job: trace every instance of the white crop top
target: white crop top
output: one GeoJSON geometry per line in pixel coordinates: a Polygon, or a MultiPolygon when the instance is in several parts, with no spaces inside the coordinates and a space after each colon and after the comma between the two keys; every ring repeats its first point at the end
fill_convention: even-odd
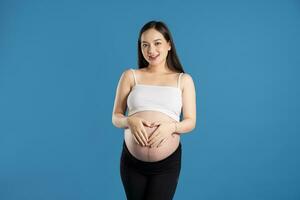
{"type": "Polygon", "coordinates": [[[127,100],[128,112],[128,116],[129,116],[137,112],[149,110],[154,111],[158,111],[163,113],[174,119],[179,123],[181,111],[182,105],[182,99],[180,85],[180,78],[183,73],[180,73],[178,80],[177,87],[167,86],[150,85],[140,84],[137,83],[136,79],[135,70],[131,69],[133,73],[135,84],[129,94],[127,100]]]}

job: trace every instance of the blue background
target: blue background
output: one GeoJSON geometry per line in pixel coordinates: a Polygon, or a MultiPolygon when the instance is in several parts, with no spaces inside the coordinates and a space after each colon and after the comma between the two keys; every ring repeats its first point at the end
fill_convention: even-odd
{"type": "Polygon", "coordinates": [[[174,199],[245,200],[300,200],[299,112],[300,108],[299,70],[300,64],[300,1],[184,1],[107,1],[1,1],[0,6],[0,200],[53,200],[72,199],[77,200],[126,199],[119,173],[119,163],[124,131],[113,126],[111,119],[116,87],[121,74],[127,68],[137,68],[137,40],[139,28],[150,20],[161,20],[167,23],[173,35],[177,52],[186,72],[193,77],[197,91],[197,126],[193,131],[182,136],[183,153],[180,179],[174,199]]]}

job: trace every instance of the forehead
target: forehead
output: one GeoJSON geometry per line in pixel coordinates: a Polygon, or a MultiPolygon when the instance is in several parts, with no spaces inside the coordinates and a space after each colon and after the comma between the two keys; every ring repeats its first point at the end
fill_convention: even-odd
{"type": "Polygon", "coordinates": [[[151,42],[158,39],[165,40],[163,35],[158,31],[152,28],[142,33],[141,37],[141,41],[144,42],[151,42]]]}

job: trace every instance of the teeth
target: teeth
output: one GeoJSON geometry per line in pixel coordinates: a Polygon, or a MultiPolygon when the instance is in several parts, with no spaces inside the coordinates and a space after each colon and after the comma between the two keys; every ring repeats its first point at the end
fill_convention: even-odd
{"type": "Polygon", "coordinates": [[[150,58],[154,58],[158,57],[158,55],[156,56],[149,56],[150,58]]]}

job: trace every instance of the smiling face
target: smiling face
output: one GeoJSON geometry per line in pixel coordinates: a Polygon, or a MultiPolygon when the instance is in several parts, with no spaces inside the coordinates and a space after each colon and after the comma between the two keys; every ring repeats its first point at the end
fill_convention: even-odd
{"type": "Polygon", "coordinates": [[[151,28],[143,33],[141,36],[141,50],[144,57],[147,62],[151,65],[156,65],[164,63],[168,54],[168,52],[171,48],[170,42],[167,42],[163,35],[158,31],[153,28],[151,28]]]}

